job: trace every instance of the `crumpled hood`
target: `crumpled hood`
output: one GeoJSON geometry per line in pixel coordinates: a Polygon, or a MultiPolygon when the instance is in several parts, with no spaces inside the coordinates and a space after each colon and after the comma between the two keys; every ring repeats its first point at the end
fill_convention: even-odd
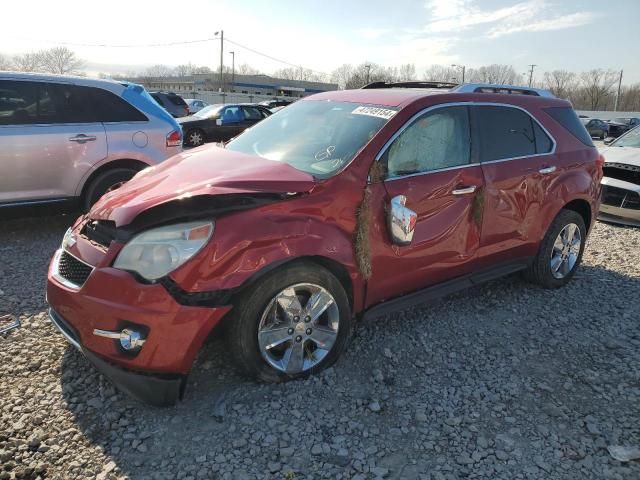
{"type": "Polygon", "coordinates": [[[214,145],[206,145],[175,156],[156,166],[145,169],[118,189],[105,195],[94,205],[89,214],[91,219],[115,221],[116,226],[127,225],[139,214],[149,209],[174,200],[186,199],[198,196],[212,196],[229,194],[300,193],[311,191],[315,184],[313,177],[282,162],[273,161],[259,157],[231,151],[214,145]]]}
{"type": "Polygon", "coordinates": [[[621,163],[640,167],[640,148],[630,147],[606,147],[601,152],[604,157],[606,163],[621,163]]]}

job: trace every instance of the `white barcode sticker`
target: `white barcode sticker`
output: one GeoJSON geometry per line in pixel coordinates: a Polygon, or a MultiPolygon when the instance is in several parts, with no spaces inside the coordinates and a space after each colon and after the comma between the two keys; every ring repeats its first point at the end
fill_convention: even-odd
{"type": "Polygon", "coordinates": [[[372,116],[385,119],[389,119],[394,116],[397,112],[394,110],[377,107],[365,106],[359,106],[352,111],[353,114],[365,115],[372,116]]]}

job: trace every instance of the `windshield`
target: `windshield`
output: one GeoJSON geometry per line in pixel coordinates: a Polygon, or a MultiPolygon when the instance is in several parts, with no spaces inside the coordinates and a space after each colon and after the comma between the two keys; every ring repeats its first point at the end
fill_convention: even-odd
{"type": "Polygon", "coordinates": [[[329,178],[349,163],[363,146],[369,141],[396,112],[394,109],[343,102],[319,101],[301,101],[284,108],[246,131],[227,144],[227,149],[286,163],[317,178],[329,178]]]}
{"type": "Polygon", "coordinates": [[[636,127],[612,143],[611,146],[620,147],[627,147],[640,148],[640,127],[636,127]]]}
{"type": "Polygon", "coordinates": [[[630,118],[625,118],[619,117],[611,120],[611,122],[623,124],[629,124],[631,120],[630,118]]]}
{"type": "Polygon", "coordinates": [[[216,115],[222,107],[222,105],[210,105],[200,110],[193,115],[200,118],[210,118],[216,115]]]}

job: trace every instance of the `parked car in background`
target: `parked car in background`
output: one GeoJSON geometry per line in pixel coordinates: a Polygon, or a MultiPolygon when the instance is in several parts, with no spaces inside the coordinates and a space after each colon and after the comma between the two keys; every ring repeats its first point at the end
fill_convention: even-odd
{"type": "Polygon", "coordinates": [[[175,120],[153,100],[141,85],[76,77],[0,72],[0,208],[46,204],[59,204],[80,205],[87,209],[106,192],[117,187],[148,166],[157,164],[181,151],[181,131],[175,120]]]}
{"type": "Polygon", "coordinates": [[[640,125],[640,118],[632,117],[618,117],[608,121],[608,133],[610,137],[616,138],[620,136],[629,130],[639,125],[640,125]]]}
{"type": "Polygon", "coordinates": [[[374,316],[419,304],[472,285],[518,271],[545,288],[563,287],[577,271],[598,207],[603,161],[569,102],[552,97],[549,92],[523,88],[468,84],[446,89],[424,82],[411,82],[423,88],[398,88],[393,84],[358,90],[331,91],[307,97],[255,125],[222,147],[211,145],[187,152],[142,173],[119,190],[106,195],[68,230],[49,267],[47,294],[52,322],[100,371],[129,393],[155,405],[171,405],[181,396],[195,357],[212,330],[224,328],[230,364],[261,381],[276,382],[312,375],[333,364],[348,344],[355,318],[364,314],[374,316]]]}
{"type": "Polygon", "coordinates": [[[261,102],[258,104],[270,109],[272,109],[276,107],[283,107],[292,104],[296,100],[284,99],[272,99],[274,100],[269,100],[261,102]]]}
{"type": "Polygon", "coordinates": [[[598,218],[605,221],[636,226],[640,226],[640,125],[621,136],[611,143],[602,152],[605,157],[604,174],[602,181],[602,201],[598,218]]]}
{"type": "Polygon", "coordinates": [[[149,93],[155,99],[157,103],[170,113],[175,119],[189,115],[189,108],[186,102],[178,95],[172,92],[164,92],[158,91],[149,93]]]}
{"type": "Polygon", "coordinates": [[[584,124],[591,137],[596,137],[600,139],[605,139],[608,135],[608,124],[604,121],[599,119],[589,118],[581,118],[582,123],[584,124]]]}
{"type": "Polygon", "coordinates": [[[187,105],[189,112],[189,114],[194,114],[196,113],[205,107],[209,105],[209,104],[199,99],[184,99],[187,105]]]}
{"type": "Polygon", "coordinates": [[[209,105],[193,115],[178,120],[184,133],[184,144],[191,147],[196,147],[209,142],[223,142],[229,140],[258,122],[271,115],[270,111],[262,105],[250,104],[227,104],[223,105],[209,105]]]}

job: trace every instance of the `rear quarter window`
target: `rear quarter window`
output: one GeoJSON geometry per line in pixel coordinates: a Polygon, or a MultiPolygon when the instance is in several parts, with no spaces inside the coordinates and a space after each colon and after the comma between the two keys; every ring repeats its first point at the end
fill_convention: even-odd
{"type": "Polygon", "coordinates": [[[177,106],[186,106],[186,104],[185,102],[180,96],[176,95],[168,95],[167,97],[171,103],[172,103],[177,106]]]}
{"type": "Polygon", "coordinates": [[[574,110],[570,107],[550,107],[543,110],[548,114],[564,128],[576,138],[585,145],[593,147],[594,145],[590,135],[574,110]]]}
{"type": "Polygon", "coordinates": [[[105,122],[121,122],[144,121],[148,121],[147,117],[120,97],[113,93],[100,88],[86,87],[81,87],[89,98],[90,104],[94,106],[93,111],[96,121],[105,122]]]}

